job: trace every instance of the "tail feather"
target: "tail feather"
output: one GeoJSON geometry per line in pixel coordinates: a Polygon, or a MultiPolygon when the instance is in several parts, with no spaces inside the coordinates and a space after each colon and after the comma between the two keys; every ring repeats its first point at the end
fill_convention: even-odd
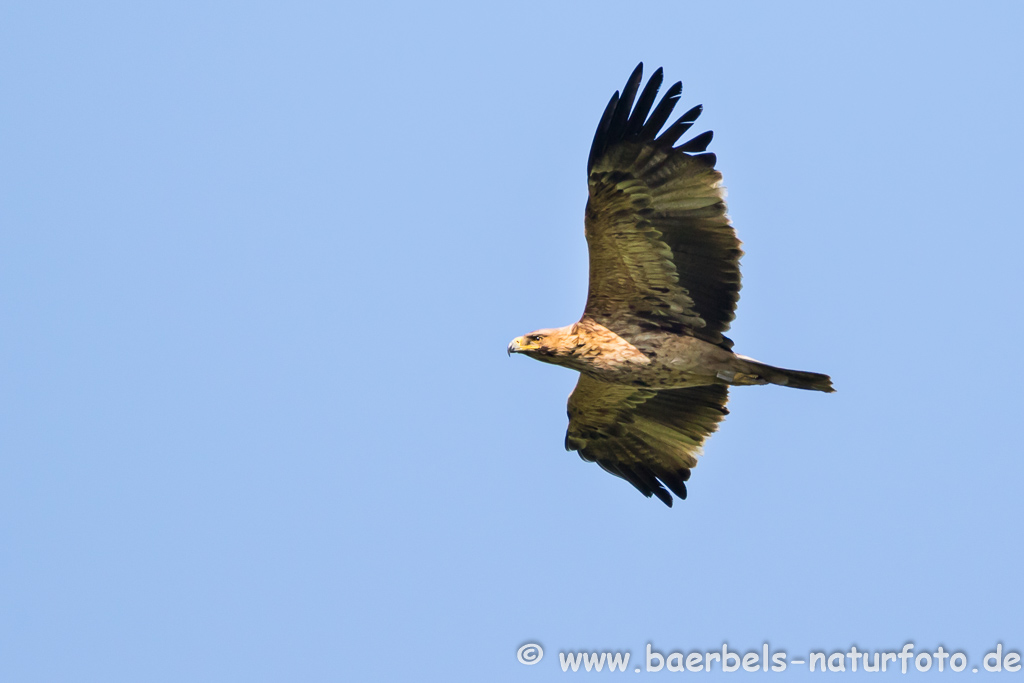
{"type": "Polygon", "coordinates": [[[743,358],[747,367],[742,370],[743,374],[749,373],[756,378],[752,383],[767,383],[807,390],[814,390],[829,393],[835,392],[831,378],[827,375],[818,373],[780,368],[755,361],[747,358],[743,358]]]}

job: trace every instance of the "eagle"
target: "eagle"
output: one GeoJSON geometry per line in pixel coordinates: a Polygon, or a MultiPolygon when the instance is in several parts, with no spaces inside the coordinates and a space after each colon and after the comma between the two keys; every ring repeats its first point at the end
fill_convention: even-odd
{"type": "Polygon", "coordinates": [[[614,92],[599,122],[587,163],[589,194],[585,212],[585,234],[589,251],[589,288],[584,312],[579,322],[559,328],[540,329],[512,340],[507,351],[579,371],[579,380],[569,398],[565,448],[630,483],[648,498],[655,496],[671,508],[674,495],[687,498],[687,482],[706,441],[727,413],[728,387],[771,384],[833,393],[829,375],[779,368],[733,353],[733,342],[726,336],[739,298],[741,244],[727,214],[721,173],[715,169],[716,156],[706,151],[712,137],[710,130],[677,145],[703,110],[698,104],[663,130],[683,89],[680,81],[670,87],[655,107],[664,72],[657,68],[637,98],[643,72],[643,63],[636,66],[621,93],[614,92]]]}

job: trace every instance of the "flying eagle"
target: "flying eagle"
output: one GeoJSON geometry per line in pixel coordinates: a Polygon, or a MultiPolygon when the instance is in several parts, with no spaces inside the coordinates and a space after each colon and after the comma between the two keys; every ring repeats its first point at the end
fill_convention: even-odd
{"type": "Polygon", "coordinates": [[[597,127],[587,166],[589,195],[585,215],[585,233],[589,249],[589,290],[584,312],[579,322],[560,328],[538,330],[512,340],[507,351],[576,370],[581,374],[568,402],[569,423],[564,446],[671,507],[673,498],[666,488],[685,500],[686,484],[704,442],[727,413],[728,386],[772,384],[826,392],[834,391],[828,375],[774,367],[734,353],[727,332],[739,297],[741,245],[727,216],[721,172],[715,170],[716,156],[705,151],[713,136],[710,131],[675,146],[703,110],[698,104],[660,133],[683,89],[677,81],[653,107],[663,76],[659,67],[634,103],[642,78],[642,62],[632,73],[622,93],[614,93],[597,127]]]}

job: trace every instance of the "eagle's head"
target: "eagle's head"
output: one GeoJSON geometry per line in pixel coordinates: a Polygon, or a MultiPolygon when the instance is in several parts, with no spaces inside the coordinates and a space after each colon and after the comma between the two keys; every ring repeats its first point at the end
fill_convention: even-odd
{"type": "Polygon", "coordinates": [[[563,328],[541,329],[513,339],[507,347],[508,354],[521,353],[542,361],[558,363],[560,358],[567,357],[575,346],[569,338],[572,325],[563,328]]]}

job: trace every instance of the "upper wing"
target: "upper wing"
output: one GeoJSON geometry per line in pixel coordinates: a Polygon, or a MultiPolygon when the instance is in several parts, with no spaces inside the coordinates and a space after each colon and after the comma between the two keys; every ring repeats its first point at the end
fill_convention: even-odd
{"type": "Polygon", "coordinates": [[[605,383],[582,374],[568,402],[569,425],[566,436],[566,450],[577,450],[584,460],[596,462],[604,469],[628,481],[648,497],[655,495],[671,508],[672,498],[662,483],[683,500],[687,494],[685,483],[701,452],[701,445],[729,411],[724,407],[728,399],[726,385],[715,385],[657,391],[605,383]]]}
{"type": "Polygon", "coordinates": [[[732,342],[722,335],[733,319],[740,288],[740,244],[726,214],[721,174],[715,169],[715,154],[703,153],[713,136],[708,131],[677,147],[672,147],[702,112],[700,105],[690,110],[656,137],[671,113],[683,86],[674,83],[648,118],[663,77],[661,68],[654,73],[633,108],[633,101],[642,78],[642,63],[632,74],[620,98],[617,91],[609,103],[596,132],[588,165],[589,196],[586,214],[586,233],[590,256],[589,292],[584,315],[616,331],[637,327],[687,331],[704,340],[730,348],[732,342]]]}

